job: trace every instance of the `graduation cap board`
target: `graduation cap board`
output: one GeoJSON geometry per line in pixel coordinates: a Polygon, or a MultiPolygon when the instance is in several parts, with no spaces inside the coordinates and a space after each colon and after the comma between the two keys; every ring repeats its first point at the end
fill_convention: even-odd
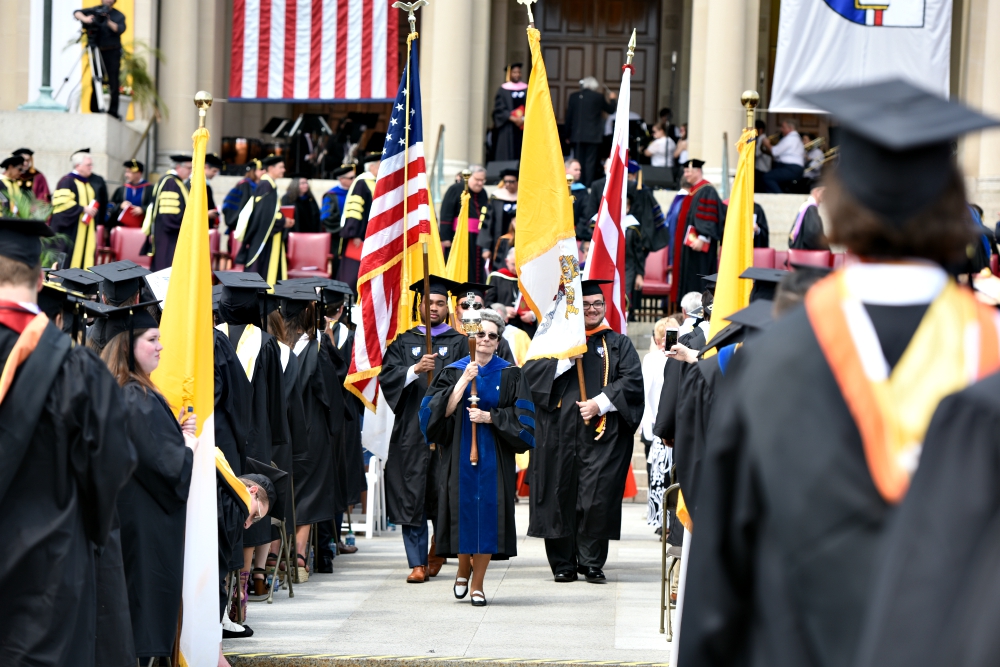
{"type": "Polygon", "coordinates": [[[772,311],[773,301],[765,299],[759,299],[745,308],[730,315],[727,319],[729,323],[710,340],[700,354],[712,348],[720,349],[743,340],[749,331],[766,329],[773,322],[772,311]]]}
{"type": "Polygon", "coordinates": [[[893,225],[898,226],[935,201],[944,189],[952,173],[952,142],[964,134],[1000,124],[1000,120],[986,116],[964,105],[936,96],[900,79],[799,94],[802,100],[833,115],[841,123],[838,175],[852,196],[893,225]]]}
{"type": "Polygon", "coordinates": [[[595,296],[603,294],[601,287],[603,285],[613,283],[613,280],[601,279],[591,279],[582,281],[582,296],[595,296]]]}
{"type": "Polygon", "coordinates": [[[219,281],[226,289],[235,290],[242,290],[265,291],[272,289],[270,285],[260,277],[260,275],[254,272],[226,271],[217,271],[213,273],[219,281]]]}
{"type": "Polygon", "coordinates": [[[778,285],[783,278],[791,272],[785,270],[755,267],[750,267],[740,275],[740,279],[749,279],[754,281],[754,285],[750,297],[751,304],[761,299],[769,300],[773,300],[778,285]]]}
{"type": "Polygon", "coordinates": [[[74,268],[48,272],[49,276],[58,278],[63,286],[68,289],[82,294],[94,296],[98,293],[103,278],[89,271],[74,268]]]}
{"type": "Polygon", "coordinates": [[[252,458],[247,458],[247,466],[248,474],[244,475],[259,483],[255,476],[262,476],[272,485],[269,490],[265,484],[265,490],[269,498],[268,516],[282,520],[286,520],[286,509],[290,509],[287,502],[287,498],[289,494],[289,485],[290,479],[287,472],[283,471],[252,458]]]}
{"type": "Polygon", "coordinates": [[[150,275],[150,271],[129,260],[121,260],[111,263],[93,266],[90,271],[102,278],[101,289],[108,302],[119,304],[133,297],[141,288],[144,277],[150,275]]]}
{"type": "Polygon", "coordinates": [[[55,234],[45,222],[14,219],[0,219],[0,255],[33,267],[39,265],[41,253],[41,237],[51,237],[55,234]]]}
{"type": "MultiPolygon", "coordinates": [[[[451,294],[457,297],[464,296],[467,292],[462,290],[463,286],[456,282],[442,277],[431,274],[429,277],[429,293],[447,296],[451,294]]],[[[417,293],[422,294],[424,290],[424,281],[421,279],[410,285],[410,290],[417,293]]]]}

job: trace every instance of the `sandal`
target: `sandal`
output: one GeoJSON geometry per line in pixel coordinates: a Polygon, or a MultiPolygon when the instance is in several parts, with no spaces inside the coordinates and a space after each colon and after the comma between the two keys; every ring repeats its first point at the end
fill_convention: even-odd
{"type": "Polygon", "coordinates": [[[251,573],[240,571],[240,581],[234,592],[234,598],[233,603],[230,609],[230,619],[234,622],[239,623],[246,620],[249,585],[251,573]]]}
{"type": "Polygon", "coordinates": [[[483,592],[481,591],[473,591],[471,595],[471,602],[472,606],[480,607],[487,606],[487,601],[483,592]]]}
{"type": "Polygon", "coordinates": [[[464,599],[468,593],[468,579],[466,578],[456,577],[453,589],[454,595],[456,599],[464,599]]]}
{"type": "Polygon", "coordinates": [[[252,577],[252,592],[248,598],[252,601],[259,601],[264,600],[268,597],[269,593],[266,577],[266,571],[262,568],[254,568],[251,573],[252,577]]]}
{"type": "Polygon", "coordinates": [[[278,554],[273,553],[269,553],[267,557],[265,567],[269,569],[273,569],[277,566],[279,558],[278,554]]]}
{"type": "Polygon", "coordinates": [[[298,565],[295,567],[294,578],[293,582],[299,584],[304,583],[308,581],[310,572],[308,566],[307,559],[301,554],[297,554],[297,559],[298,565]]]}

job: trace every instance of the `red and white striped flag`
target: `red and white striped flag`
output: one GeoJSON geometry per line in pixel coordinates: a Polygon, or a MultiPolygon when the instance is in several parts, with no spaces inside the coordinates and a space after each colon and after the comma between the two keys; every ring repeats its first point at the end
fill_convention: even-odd
{"type": "Polygon", "coordinates": [[[608,173],[585,267],[585,279],[598,279],[613,280],[611,284],[601,285],[606,301],[606,320],[613,330],[622,334],[626,334],[625,236],[622,224],[625,218],[629,152],[628,147],[631,65],[625,65],[623,72],[615,119],[615,125],[608,173]]]}
{"type": "Polygon", "coordinates": [[[229,100],[297,100],[388,100],[391,83],[398,77],[398,13],[390,10],[391,0],[234,0],[229,100]]]}
{"type": "Polygon", "coordinates": [[[427,180],[422,138],[422,121],[417,41],[413,40],[411,49],[408,145],[406,139],[407,118],[406,71],[400,83],[384,145],[360,262],[358,290],[363,322],[356,332],[351,363],[345,386],[374,412],[378,393],[378,376],[386,348],[400,330],[400,321],[409,322],[407,287],[422,273],[420,242],[427,240],[430,231],[427,180]],[[408,178],[405,228],[406,248],[404,253],[404,181],[408,178]]]}

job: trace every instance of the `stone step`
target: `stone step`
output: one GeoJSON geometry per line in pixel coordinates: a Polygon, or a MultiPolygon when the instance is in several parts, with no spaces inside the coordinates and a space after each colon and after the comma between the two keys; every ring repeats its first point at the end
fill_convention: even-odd
{"type": "Polygon", "coordinates": [[[226,653],[225,656],[234,667],[466,667],[473,662],[478,667],[537,667],[547,665],[559,665],[559,667],[650,667],[667,667],[666,663],[630,662],[595,662],[555,659],[522,659],[500,658],[496,659],[452,657],[430,655],[422,656],[378,656],[296,653],[269,653],[226,653]]]}

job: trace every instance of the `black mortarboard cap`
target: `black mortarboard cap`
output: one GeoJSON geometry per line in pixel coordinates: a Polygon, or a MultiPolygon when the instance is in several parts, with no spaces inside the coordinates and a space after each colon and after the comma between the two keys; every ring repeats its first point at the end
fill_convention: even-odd
{"type": "Polygon", "coordinates": [[[91,149],[88,147],[84,148],[82,148],[75,151],[74,152],[73,154],[82,153],[90,154],[91,149]]]}
{"type": "Polygon", "coordinates": [[[190,155],[180,154],[169,155],[171,161],[176,164],[181,164],[187,162],[191,162],[192,158],[190,155]]]}
{"type": "Polygon", "coordinates": [[[245,479],[249,480],[254,484],[264,489],[268,500],[268,515],[271,515],[272,507],[275,507],[277,503],[277,494],[273,482],[266,475],[259,473],[249,473],[241,476],[245,479]]]}
{"type": "Polygon", "coordinates": [[[68,289],[87,295],[96,295],[99,290],[102,278],[96,274],[82,269],[73,268],[50,272],[49,275],[59,278],[63,286],[68,289]]]}
{"type": "Polygon", "coordinates": [[[210,153],[205,155],[205,165],[219,169],[223,169],[225,165],[224,161],[218,156],[212,153],[210,153]]]}
{"type": "Polygon", "coordinates": [[[107,301],[114,303],[121,303],[133,297],[142,287],[144,276],[149,275],[151,271],[129,260],[122,260],[94,266],[89,270],[103,279],[101,289],[107,301]]]}
{"type": "Polygon", "coordinates": [[[220,283],[219,285],[214,285],[212,289],[212,305],[213,311],[218,311],[222,295],[223,287],[220,283]]]}
{"type": "Polygon", "coordinates": [[[512,69],[515,68],[523,68],[523,62],[513,62],[508,65],[508,68],[512,69]]]}
{"type": "Polygon", "coordinates": [[[298,316],[303,311],[307,308],[309,303],[318,301],[320,298],[313,289],[306,286],[282,284],[275,287],[273,295],[280,300],[280,309],[283,316],[289,318],[298,316]]]}
{"type": "Polygon", "coordinates": [[[12,152],[12,155],[26,155],[33,156],[35,152],[29,148],[19,148],[12,152]]]}
{"type": "Polygon", "coordinates": [[[214,274],[219,281],[225,288],[235,290],[242,290],[265,291],[272,287],[255,272],[225,271],[215,271],[214,274]]]}
{"type": "Polygon", "coordinates": [[[249,172],[253,170],[258,170],[264,168],[260,160],[256,158],[252,158],[246,165],[246,171],[249,172]]]}
{"type": "Polygon", "coordinates": [[[40,237],[50,237],[55,234],[45,222],[15,219],[0,219],[0,255],[33,267],[39,265],[41,253],[41,244],[40,237]]]}
{"type": "Polygon", "coordinates": [[[19,155],[13,155],[0,162],[0,168],[5,170],[13,166],[18,166],[23,165],[24,161],[23,156],[19,155]]]}
{"type": "Polygon", "coordinates": [[[144,164],[138,160],[132,159],[123,163],[123,166],[127,169],[133,172],[145,172],[144,164]]]}
{"type": "Polygon", "coordinates": [[[285,158],[280,155],[270,155],[262,160],[262,164],[264,168],[270,167],[285,162],[285,158]]]}
{"type": "Polygon", "coordinates": [[[1000,120],[988,117],[962,104],[947,100],[899,79],[856,86],[799,94],[802,100],[832,114],[841,123],[838,174],[849,193],[865,206],[895,226],[917,214],[940,196],[952,173],[952,142],[966,133],[1000,124],[1000,120]]]}
{"type": "MultiPolygon", "coordinates": [[[[452,291],[452,295],[461,300],[467,296],[469,292],[482,298],[487,306],[489,304],[486,300],[486,293],[493,288],[488,285],[471,282],[467,282],[455,285],[452,291]]],[[[422,291],[422,286],[421,288],[416,291],[422,291]]]]}
{"type": "Polygon", "coordinates": [[[516,180],[519,175],[518,169],[507,168],[500,171],[499,176],[501,180],[508,176],[513,176],[516,180]]]}
{"type": "Polygon", "coordinates": [[[700,352],[701,355],[713,348],[719,349],[735,343],[741,342],[747,333],[747,329],[744,325],[735,323],[729,323],[716,334],[705,346],[700,352]]]}
{"type": "Polygon", "coordinates": [[[342,165],[336,169],[332,173],[332,178],[338,178],[352,172],[355,170],[355,166],[352,164],[350,165],[342,165]]]}
{"type": "Polygon", "coordinates": [[[44,282],[41,290],[38,294],[38,306],[50,319],[54,319],[66,306],[69,302],[69,291],[62,284],[49,282],[44,282]]]}
{"type": "Polygon", "coordinates": [[[772,313],[773,301],[766,299],[758,299],[745,308],[738,311],[732,314],[726,318],[730,323],[742,325],[751,329],[761,330],[770,326],[773,322],[773,317],[772,313]]]}
{"type": "Polygon", "coordinates": [[[707,275],[699,275],[710,289],[714,289],[718,279],[718,273],[707,275]]]}
{"type": "MultiPolygon", "coordinates": [[[[450,294],[457,297],[465,296],[468,291],[473,291],[464,289],[465,286],[453,281],[433,274],[429,276],[429,294],[437,294],[447,296],[450,294]]],[[[424,282],[422,278],[410,285],[410,290],[417,293],[422,294],[424,289],[424,282]]],[[[479,295],[484,297],[484,292],[479,295]]],[[[478,286],[485,288],[488,286],[478,286]]]]}
{"type": "Polygon", "coordinates": [[[601,289],[601,285],[608,284],[612,284],[614,280],[600,279],[582,280],[582,296],[595,296],[604,293],[601,289]]]}
{"type": "Polygon", "coordinates": [[[689,166],[695,168],[700,168],[704,167],[705,161],[698,159],[690,159],[680,165],[685,168],[689,166]]]}
{"type": "Polygon", "coordinates": [[[761,299],[768,300],[773,300],[778,283],[790,272],[785,270],[757,267],[750,267],[741,274],[739,278],[753,280],[754,284],[750,297],[751,303],[761,299]]]}
{"type": "Polygon", "coordinates": [[[795,263],[789,263],[795,271],[813,273],[820,277],[825,276],[832,272],[833,269],[826,267],[795,263]]]}
{"type": "Polygon", "coordinates": [[[380,161],[382,158],[381,154],[377,152],[373,152],[364,156],[360,161],[361,164],[367,164],[376,161],[380,161]]]}
{"type": "Polygon", "coordinates": [[[94,314],[107,318],[102,333],[102,347],[107,345],[116,335],[125,334],[130,335],[129,354],[129,367],[130,371],[135,371],[134,344],[134,330],[143,330],[153,328],[158,328],[159,324],[146,307],[153,305],[158,305],[159,301],[149,301],[129,306],[102,309],[94,314]]]}

